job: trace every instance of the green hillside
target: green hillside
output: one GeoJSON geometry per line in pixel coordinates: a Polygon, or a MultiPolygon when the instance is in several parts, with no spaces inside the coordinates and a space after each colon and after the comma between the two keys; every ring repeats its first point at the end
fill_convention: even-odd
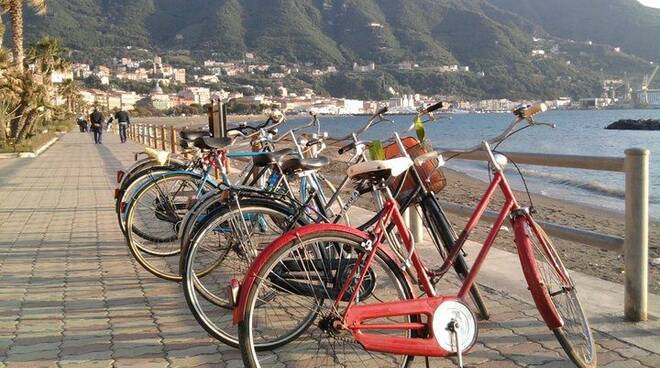
{"type": "Polygon", "coordinates": [[[47,34],[63,39],[65,46],[81,52],[82,57],[99,60],[126,52],[126,46],[151,49],[163,53],[174,50],[182,50],[198,58],[215,56],[239,57],[249,50],[264,60],[313,63],[349,68],[352,63],[376,62],[380,69],[376,75],[329,77],[317,83],[333,91],[352,80],[361,85],[374,85],[368,80],[393,81],[403,88],[413,88],[410,81],[420,80],[421,76],[434,76],[427,84],[435,91],[457,90],[466,95],[492,96],[503,91],[513,95],[553,96],[557,94],[599,94],[598,78],[602,76],[620,77],[619,69],[636,78],[648,70],[648,59],[660,59],[660,11],[645,8],[632,0],[238,0],[50,0],[48,13],[42,17],[27,13],[26,32],[29,42],[47,34]],[[446,76],[425,72],[423,68],[448,64],[468,65],[473,72],[484,72],[485,76],[479,79],[474,73],[446,76]],[[553,45],[532,41],[532,35],[561,45],[561,51],[546,59],[531,58],[531,49],[553,45]],[[409,72],[394,70],[391,66],[404,61],[418,63],[422,69],[409,72]],[[567,40],[596,42],[600,48],[586,49],[583,43],[571,43],[567,40]],[[616,55],[608,50],[619,45],[623,52],[616,55]]]}

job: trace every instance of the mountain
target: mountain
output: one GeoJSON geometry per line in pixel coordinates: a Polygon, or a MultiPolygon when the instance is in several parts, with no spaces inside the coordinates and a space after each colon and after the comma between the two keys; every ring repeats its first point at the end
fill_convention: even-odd
{"type": "Polygon", "coordinates": [[[646,7],[634,0],[489,0],[493,5],[521,15],[531,22],[538,25],[550,34],[561,38],[602,43],[620,47],[627,52],[654,60],[660,60],[660,9],[646,7]]]}
{"type": "MultiPolygon", "coordinates": [[[[461,83],[464,91],[474,89],[475,94],[487,96],[503,91],[513,91],[517,94],[579,93],[570,89],[576,78],[584,82],[581,86],[596,94],[598,76],[624,64],[634,73],[642,74],[649,63],[638,57],[660,60],[660,10],[643,7],[634,0],[50,0],[47,15],[38,17],[27,13],[26,32],[29,41],[47,34],[62,38],[66,46],[92,56],[104,57],[118,54],[128,46],[158,50],[162,53],[168,50],[185,50],[200,57],[218,56],[241,57],[247,50],[269,60],[350,66],[353,62],[389,65],[405,61],[417,63],[422,67],[452,64],[468,65],[472,71],[484,71],[486,79],[476,80],[474,76],[452,77],[435,75],[440,81],[431,81],[432,86],[461,83]],[[536,44],[531,35],[557,43],[590,40],[604,47],[621,46],[622,51],[618,56],[600,49],[596,51],[567,45],[571,51],[557,58],[537,59],[530,57],[532,50],[549,44],[536,44]],[[567,65],[576,55],[592,61],[567,65]],[[486,82],[499,84],[490,88],[486,82]],[[534,92],[537,87],[548,91],[534,92]]],[[[393,79],[398,83],[424,82],[429,73],[383,70],[378,78],[383,85],[393,79]]],[[[365,76],[343,76],[356,80],[365,76]]],[[[338,81],[328,81],[329,85],[341,85],[338,81]]],[[[408,88],[419,87],[404,83],[408,88]]]]}

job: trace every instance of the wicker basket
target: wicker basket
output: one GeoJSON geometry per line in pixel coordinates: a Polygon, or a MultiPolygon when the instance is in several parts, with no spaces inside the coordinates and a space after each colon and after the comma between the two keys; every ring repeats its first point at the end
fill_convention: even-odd
{"type": "MultiPolygon", "coordinates": [[[[440,192],[446,185],[446,179],[442,171],[437,167],[438,161],[436,158],[425,162],[420,166],[416,166],[417,171],[429,190],[435,193],[440,192]]],[[[402,142],[408,153],[413,160],[417,157],[429,152],[415,137],[404,137],[402,142]]],[[[403,177],[406,177],[405,181],[401,190],[401,195],[405,195],[415,189],[416,185],[415,181],[410,175],[402,175],[394,179],[390,184],[390,189],[393,191],[397,190],[403,177]]],[[[385,155],[387,159],[393,158],[401,156],[399,148],[395,141],[384,147],[385,155]]]]}

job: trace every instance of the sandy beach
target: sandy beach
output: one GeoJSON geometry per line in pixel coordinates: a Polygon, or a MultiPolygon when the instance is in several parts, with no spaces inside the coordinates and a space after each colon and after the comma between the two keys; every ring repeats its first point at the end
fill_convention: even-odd
{"type": "MultiPolygon", "coordinates": [[[[179,128],[182,127],[187,127],[204,126],[208,125],[208,117],[205,115],[197,115],[195,116],[165,117],[137,117],[131,120],[136,123],[172,126],[179,128]]],[[[268,118],[264,115],[238,115],[232,114],[228,116],[229,122],[235,123],[239,122],[264,121],[268,118]]]]}
{"type": "MultiPolygon", "coordinates": [[[[533,204],[537,211],[535,218],[549,222],[611,235],[624,236],[624,215],[609,210],[597,208],[548,197],[533,192],[543,189],[531,187],[533,204]]],[[[559,250],[564,263],[568,268],[614,282],[623,283],[623,256],[615,252],[610,252],[586,245],[551,237],[559,250]]],[[[443,169],[447,180],[447,185],[443,191],[438,194],[439,198],[449,202],[472,206],[476,205],[486,188],[486,183],[454,170],[443,169]]],[[[322,154],[334,159],[332,163],[324,172],[332,181],[339,181],[343,176],[347,167],[348,155],[338,156],[336,146],[331,146],[322,154]]],[[[649,229],[649,259],[660,257],[660,222],[651,222],[649,229]]],[[[515,252],[512,233],[509,228],[499,232],[495,247],[515,252]]],[[[649,292],[660,293],[660,266],[649,265],[649,292]]],[[[488,222],[481,222],[469,239],[483,242],[491,228],[488,222]]],[[[450,219],[459,233],[467,221],[465,217],[449,214],[450,219]]],[[[489,208],[494,211],[499,211],[503,198],[498,191],[489,208]]],[[[356,204],[366,208],[373,207],[368,196],[364,196],[356,204]]],[[[528,205],[527,193],[516,191],[516,195],[521,204],[528,205]]],[[[353,189],[349,187],[344,190],[349,193],[353,189]]],[[[511,262],[519,263],[517,257],[511,262]]]]}

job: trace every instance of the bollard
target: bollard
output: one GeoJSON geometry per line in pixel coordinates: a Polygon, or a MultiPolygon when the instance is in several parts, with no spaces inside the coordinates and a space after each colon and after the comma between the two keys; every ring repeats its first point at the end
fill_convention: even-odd
{"type": "Polygon", "coordinates": [[[637,322],[647,320],[648,267],[648,220],[649,182],[649,150],[636,148],[626,149],[624,162],[625,176],[625,214],[624,265],[625,275],[624,284],[625,290],[624,313],[626,321],[637,322]]]}
{"type": "Polygon", "coordinates": [[[175,130],[173,126],[172,127],[171,125],[169,135],[170,133],[170,152],[172,153],[176,153],[176,137],[175,130]]]}
{"type": "Polygon", "coordinates": [[[412,206],[409,210],[410,214],[409,213],[410,221],[410,228],[415,242],[422,242],[424,239],[424,226],[422,218],[421,218],[416,206],[412,206]]]}
{"type": "Polygon", "coordinates": [[[405,226],[409,229],[411,229],[410,224],[410,210],[408,207],[402,214],[405,226]]]}

